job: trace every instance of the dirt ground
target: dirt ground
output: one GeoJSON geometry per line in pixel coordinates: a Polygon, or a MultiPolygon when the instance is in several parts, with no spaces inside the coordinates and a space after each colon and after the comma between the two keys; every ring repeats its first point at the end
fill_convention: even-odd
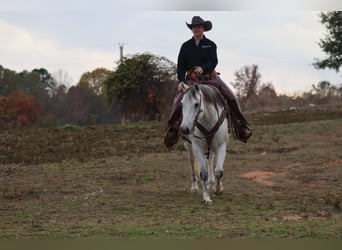
{"type": "MultiPolygon", "coordinates": [[[[225,190],[222,196],[213,196],[213,204],[205,207],[201,202],[201,193],[190,193],[190,167],[180,141],[170,152],[162,148],[163,123],[142,123],[123,126],[103,126],[84,128],[67,128],[31,129],[0,132],[0,238],[40,239],[81,238],[156,238],[160,239],[199,238],[221,239],[242,238],[311,238],[342,239],[342,117],[335,116],[298,122],[278,123],[259,116],[252,117],[254,135],[246,145],[231,138],[225,163],[223,182],[225,190]]],[[[299,114],[298,119],[304,117],[299,114]]]]}

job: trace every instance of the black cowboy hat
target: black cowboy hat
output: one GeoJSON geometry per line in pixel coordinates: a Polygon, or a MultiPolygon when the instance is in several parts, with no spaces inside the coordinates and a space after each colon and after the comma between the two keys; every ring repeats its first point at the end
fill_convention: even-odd
{"type": "Polygon", "coordinates": [[[205,31],[208,31],[212,29],[212,22],[210,21],[205,21],[199,16],[194,16],[192,19],[191,24],[187,23],[185,24],[190,28],[188,29],[192,29],[192,26],[195,25],[203,25],[205,31]]]}

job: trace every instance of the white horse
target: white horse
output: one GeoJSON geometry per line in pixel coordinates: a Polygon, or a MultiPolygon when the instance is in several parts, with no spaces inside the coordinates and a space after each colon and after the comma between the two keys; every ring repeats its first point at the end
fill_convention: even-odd
{"type": "Polygon", "coordinates": [[[184,145],[188,153],[189,159],[192,169],[192,184],[191,191],[198,190],[197,184],[198,180],[195,170],[195,158],[198,162],[200,167],[200,176],[203,186],[203,203],[208,204],[212,203],[210,196],[212,192],[220,196],[223,192],[223,187],[221,181],[223,174],[223,166],[226,154],[226,150],[228,141],[228,126],[227,115],[223,99],[216,89],[207,85],[198,85],[196,83],[190,87],[185,84],[181,85],[185,92],[181,102],[183,119],[180,128],[181,133],[185,137],[185,141],[184,145]],[[216,159],[215,164],[215,169],[213,169],[214,158],[216,159]]]}

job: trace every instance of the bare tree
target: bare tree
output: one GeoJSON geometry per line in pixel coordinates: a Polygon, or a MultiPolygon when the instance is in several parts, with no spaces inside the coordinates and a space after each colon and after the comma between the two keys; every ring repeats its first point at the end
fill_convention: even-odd
{"type": "Polygon", "coordinates": [[[245,66],[240,69],[240,70],[235,72],[234,74],[235,78],[235,81],[231,83],[237,91],[237,96],[240,98],[247,99],[252,96],[257,94],[257,90],[259,83],[260,85],[261,76],[259,72],[258,71],[258,65],[252,64],[254,65],[249,66],[245,66]]]}
{"type": "Polygon", "coordinates": [[[53,78],[55,79],[56,83],[57,86],[62,85],[69,86],[71,85],[73,80],[72,79],[67,72],[65,72],[61,69],[58,70],[58,71],[53,74],[53,78]]]}

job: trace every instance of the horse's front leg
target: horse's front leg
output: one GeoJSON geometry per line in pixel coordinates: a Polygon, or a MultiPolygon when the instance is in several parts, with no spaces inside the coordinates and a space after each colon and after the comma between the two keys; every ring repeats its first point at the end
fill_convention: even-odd
{"type": "Polygon", "coordinates": [[[222,195],[223,193],[223,186],[221,180],[224,171],[223,168],[224,162],[226,155],[226,143],[224,143],[219,146],[216,152],[216,164],[215,171],[216,183],[216,187],[214,193],[217,195],[222,195]]]}
{"type": "Polygon", "coordinates": [[[211,204],[212,202],[208,189],[208,171],[205,166],[204,168],[201,167],[200,177],[202,181],[203,191],[203,197],[202,202],[205,204],[211,204]]]}
{"type": "Polygon", "coordinates": [[[209,173],[207,167],[207,160],[205,157],[203,148],[193,144],[193,149],[195,153],[196,151],[196,158],[197,158],[200,165],[200,178],[202,182],[203,190],[203,198],[202,202],[205,204],[211,204],[212,202],[211,198],[210,200],[210,195],[208,191],[208,185],[209,173]]]}
{"type": "Polygon", "coordinates": [[[211,195],[214,191],[215,193],[215,179],[213,165],[214,160],[214,156],[213,152],[210,152],[209,158],[207,162],[208,170],[208,175],[209,173],[208,180],[208,191],[211,195]]]}
{"type": "Polygon", "coordinates": [[[198,163],[195,160],[194,154],[193,153],[192,146],[189,142],[185,142],[184,145],[184,146],[188,153],[188,159],[190,163],[192,172],[191,177],[192,182],[191,185],[191,192],[196,192],[199,190],[198,185],[197,169],[195,168],[199,166],[194,165],[198,163]]]}
{"type": "Polygon", "coordinates": [[[198,182],[199,184],[198,171],[198,167],[199,169],[198,162],[194,160],[193,159],[193,164],[191,165],[192,167],[192,179],[191,192],[197,192],[199,191],[198,182]]]}

